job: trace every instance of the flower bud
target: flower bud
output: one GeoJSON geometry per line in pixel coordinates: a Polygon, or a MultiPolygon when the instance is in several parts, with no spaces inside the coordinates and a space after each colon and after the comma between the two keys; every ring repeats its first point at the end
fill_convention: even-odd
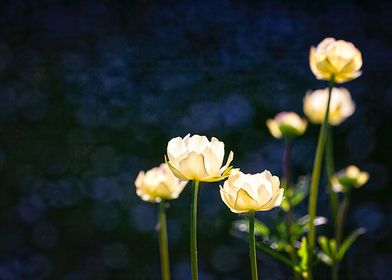
{"type": "Polygon", "coordinates": [[[318,80],[329,80],[333,79],[336,83],[343,83],[355,79],[361,75],[362,57],[360,52],[352,43],[341,40],[336,40],[333,38],[326,38],[316,47],[311,47],[309,58],[311,70],[318,80]]]}
{"type": "MultiPolygon", "coordinates": [[[[347,89],[343,88],[333,88],[332,90],[330,103],[329,116],[328,120],[330,125],[334,125],[335,126],[340,124],[355,112],[355,104],[352,99],[350,93],[347,89]]],[[[324,121],[324,117],[326,112],[328,99],[329,90],[327,87],[326,89],[322,89],[311,92],[307,92],[303,100],[303,109],[305,114],[312,123],[316,124],[320,124],[324,121]]]]}
{"type": "Polygon", "coordinates": [[[146,201],[153,202],[159,202],[163,199],[176,199],[184,188],[187,182],[185,181],[181,181],[173,175],[171,171],[165,163],[164,163],[157,167],[153,168],[149,170],[145,173],[144,171],[140,171],[137,177],[135,182],[136,190],[137,195],[146,201]]]}
{"type": "Polygon", "coordinates": [[[278,138],[283,138],[281,137],[289,138],[296,137],[302,135],[305,131],[307,127],[307,120],[303,119],[293,112],[281,112],[274,117],[274,119],[269,119],[265,122],[268,128],[273,137],[278,138]]]}
{"type": "Polygon", "coordinates": [[[346,168],[340,171],[334,175],[331,179],[332,187],[335,192],[345,192],[352,189],[353,188],[358,188],[362,186],[367,182],[369,178],[369,174],[366,172],[359,170],[359,168],[355,166],[351,165],[346,168]]]}
{"type": "Polygon", "coordinates": [[[283,198],[283,190],[280,186],[280,182],[278,176],[272,176],[270,172],[266,170],[264,172],[255,174],[245,174],[235,168],[231,173],[228,179],[224,182],[223,187],[220,187],[220,192],[222,200],[230,209],[233,213],[245,213],[251,211],[266,211],[280,205],[283,198]]]}

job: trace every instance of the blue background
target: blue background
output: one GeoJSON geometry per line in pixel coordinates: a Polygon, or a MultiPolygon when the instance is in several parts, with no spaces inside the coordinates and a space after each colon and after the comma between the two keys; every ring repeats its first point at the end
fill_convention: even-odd
{"type": "MultiPolygon", "coordinates": [[[[344,85],[350,90],[357,106],[355,114],[334,130],[336,165],[338,169],[353,163],[370,173],[370,183],[353,193],[347,232],[363,225],[367,230],[348,253],[348,267],[353,279],[387,279],[391,272],[391,185],[392,31],[392,1],[218,1],[3,1],[0,6],[0,279],[159,279],[160,273],[157,235],[155,231],[157,206],[138,199],[133,183],[138,172],[161,164],[168,140],[173,137],[196,133],[216,137],[225,142],[227,151],[234,150],[234,165],[246,172],[258,172],[268,169],[274,174],[281,175],[283,143],[272,138],[265,127],[265,120],[283,110],[302,112],[302,98],[307,90],[327,87],[325,83],[315,79],[308,66],[309,48],[329,36],[353,42],[362,52],[364,63],[362,77],[344,85]]],[[[199,243],[200,279],[250,279],[247,244],[229,234],[231,222],[238,219],[220,200],[217,184],[201,185],[199,205],[199,243]]],[[[168,212],[172,273],[173,279],[189,279],[188,238],[190,188],[186,188],[178,200],[172,201],[168,212]]],[[[293,151],[294,176],[310,174],[319,127],[311,125],[305,136],[295,141],[293,151]]],[[[288,279],[291,271],[265,255],[259,254],[263,279],[288,279]]],[[[324,181],[320,190],[319,214],[329,216],[324,181]]],[[[279,209],[265,213],[256,216],[267,223],[277,218],[279,209]]],[[[328,268],[320,265],[317,279],[328,279],[328,268]]],[[[297,210],[297,216],[305,215],[306,201],[297,210]]]]}

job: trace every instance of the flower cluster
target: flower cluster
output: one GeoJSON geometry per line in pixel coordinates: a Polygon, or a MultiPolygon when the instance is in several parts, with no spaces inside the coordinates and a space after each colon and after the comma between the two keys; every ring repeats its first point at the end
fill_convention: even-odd
{"type": "MultiPolygon", "coordinates": [[[[285,139],[284,174],[281,187],[280,179],[266,170],[255,174],[246,174],[230,165],[233,160],[233,151],[229,153],[225,165],[225,144],[213,136],[210,140],[205,136],[187,134],[184,138],[176,137],[168,142],[165,158],[166,163],[145,173],[141,170],[135,182],[137,194],[144,200],[152,202],[160,202],[178,197],[188,181],[193,181],[190,226],[192,280],[198,279],[196,230],[198,189],[200,182],[214,182],[225,180],[220,187],[220,195],[222,200],[232,212],[238,214],[247,213],[250,249],[250,255],[252,279],[257,280],[255,225],[255,212],[270,210],[281,205],[285,212],[287,221],[279,230],[285,232],[281,247],[276,244],[265,252],[288,263],[292,267],[295,279],[312,277],[313,258],[316,236],[315,226],[327,222],[324,217],[316,217],[317,209],[317,198],[322,162],[325,153],[328,173],[332,218],[336,221],[336,239],[320,238],[321,251],[319,259],[330,265],[337,267],[349,245],[338,250],[342,243],[344,217],[348,206],[348,194],[342,201],[338,213],[339,191],[347,194],[354,188],[359,188],[367,182],[369,175],[352,165],[333,175],[332,126],[338,126],[355,112],[355,105],[348,90],[344,88],[334,88],[334,84],[349,81],[361,76],[362,57],[358,49],[352,43],[327,37],[316,47],[311,48],[309,57],[310,67],[317,79],[329,81],[329,87],[307,92],[303,100],[303,110],[307,119],[300,117],[296,112],[280,112],[273,118],[267,120],[266,125],[273,137],[285,139]],[[291,186],[290,152],[292,139],[304,134],[308,125],[307,118],[311,123],[321,125],[310,187],[307,191],[302,187],[291,186]],[[299,219],[295,219],[294,207],[304,199],[309,191],[309,200],[308,215],[299,219]],[[290,259],[278,254],[279,248],[283,248],[289,255],[290,259]],[[300,235],[304,231],[308,231],[307,237],[300,235]],[[329,250],[330,245],[336,249],[329,250]]],[[[160,235],[163,278],[168,279],[169,275],[167,245],[164,208],[161,202],[160,213],[160,235]]],[[[355,237],[348,237],[348,242],[352,242],[362,231],[356,231],[355,237]]]]}

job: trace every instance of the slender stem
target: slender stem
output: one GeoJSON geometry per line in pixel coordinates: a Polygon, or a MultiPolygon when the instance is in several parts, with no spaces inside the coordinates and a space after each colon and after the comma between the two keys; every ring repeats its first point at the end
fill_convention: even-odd
{"type": "Polygon", "coordinates": [[[192,280],[197,280],[198,278],[198,270],[197,249],[197,203],[198,195],[199,181],[195,179],[194,184],[194,185],[192,189],[192,201],[191,205],[190,224],[190,244],[191,258],[191,262],[192,280]]]}
{"type": "MultiPolygon", "coordinates": [[[[286,183],[286,189],[289,189],[291,186],[291,143],[289,138],[286,138],[285,142],[284,157],[284,176],[286,183]]],[[[288,241],[291,245],[291,227],[293,215],[292,210],[290,203],[288,199],[289,207],[287,215],[287,233],[288,241]]]]}
{"type": "Polygon", "coordinates": [[[326,157],[326,168],[328,180],[327,191],[329,195],[331,210],[332,220],[333,224],[335,224],[338,210],[338,194],[333,191],[332,189],[331,178],[333,177],[334,173],[334,166],[333,145],[333,137],[332,128],[329,124],[328,127],[328,132],[325,155],[326,157]]]}
{"type": "MultiPolygon", "coordinates": [[[[295,271],[294,267],[297,262],[297,257],[292,244],[292,230],[293,212],[291,204],[290,206],[290,202],[288,199],[289,208],[287,214],[286,224],[287,228],[287,241],[290,247],[290,251],[289,253],[291,261],[293,265],[293,273],[294,279],[300,279],[297,271],[295,271]]],[[[284,161],[284,175],[286,183],[286,189],[289,189],[291,186],[291,143],[290,138],[286,138],[285,140],[284,161]]]]}
{"type": "Polygon", "coordinates": [[[249,211],[249,243],[250,255],[251,269],[252,280],[257,280],[258,278],[257,268],[256,251],[255,241],[254,226],[254,220],[255,212],[253,211],[249,211]]]}
{"type": "Polygon", "coordinates": [[[291,185],[291,143],[290,138],[286,138],[285,140],[284,159],[284,177],[286,181],[286,188],[289,189],[291,185]]]}
{"type": "Polygon", "coordinates": [[[162,280],[170,280],[170,274],[169,253],[168,246],[166,217],[164,201],[163,199],[160,203],[159,208],[159,236],[160,252],[161,264],[162,276],[162,280]]]}
{"type": "Polygon", "coordinates": [[[339,210],[339,211],[336,222],[336,231],[335,236],[338,248],[339,248],[342,242],[343,237],[344,233],[344,225],[350,202],[350,191],[344,192],[344,196],[343,200],[340,205],[339,210]]]}
{"type": "Polygon", "coordinates": [[[338,263],[335,263],[332,267],[332,272],[331,279],[334,280],[338,280],[339,276],[338,278],[338,263]]]}
{"type": "Polygon", "coordinates": [[[321,127],[319,135],[315,158],[313,167],[311,184],[310,191],[309,205],[308,209],[309,217],[308,246],[308,253],[309,275],[309,279],[312,279],[312,272],[313,252],[315,244],[316,235],[314,221],[317,211],[317,206],[318,190],[322,163],[324,150],[327,136],[327,128],[329,112],[329,107],[330,103],[333,84],[334,83],[332,78],[329,84],[329,91],[328,98],[324,120],[321,127]]]}

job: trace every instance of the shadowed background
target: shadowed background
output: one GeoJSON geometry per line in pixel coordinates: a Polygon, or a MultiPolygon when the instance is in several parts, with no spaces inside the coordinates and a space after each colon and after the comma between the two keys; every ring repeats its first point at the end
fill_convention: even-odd
{"type": "MultiPolygon", "coordinates": [[[[392,55],[392,3],[387,1],[295,1],[206,1],[14,1],[0,2],[0,279],[159,279],[160,275],[157,233],[155,231],[157,206],[138,199],[133,182],[138,172],[161,164],[168,140],[173,137],[196,133],[216,137],[226,143],[226,151],[234,150],[234,165],[246,172],[258,172],[268,169],[274,174],[281,175],[283,144],[269,136],[264,120],[283,110],[302,112],[302,98],[307,90],[326,87],[326,83],[315,79],[308,66],[308,49],[328,36],[353,42],[362,52],[364,63],[362,77],[344,85],[350,90],[357,107],[355,114],[334,130],[336,168],[354,163],[371,174],[369,184],[353,192],[346,232],[363,225],[368,230],[349,251],[348,262],[352,279],[386,279],[392,271],[390,173],[391,161],[392,55]]],[[[240,218],[229,211],[220,198],[217,184],[203,184],[200,189],[199,206],[199,247],[200,279],[250,279],[247,244],[229,234],[231,223],[240,218]]],[[[188,240],[190,190],[188,186],[179,199],[171,202],[168,212],[169,239],[173,279],[190,279],[188,240]]],[[[294,176],[310,174],[315,150],[318,127],[311,125],[306,134],[293,143],[294,176]]],[[[291,271],[266,255],[259,254],[263,279],[288,279],[291,271]]],[[[329,216],[324,180],[320,187],[319,214],[329,216]]],[[[256,215],[266,223],[277,218],[279,209],[256,215]]],[[[297,210],[298,217],[306,214],[307,200],[297,210]]],[[[320,265],[318,279],[327,279],[326,268],[320,265]]]]}

